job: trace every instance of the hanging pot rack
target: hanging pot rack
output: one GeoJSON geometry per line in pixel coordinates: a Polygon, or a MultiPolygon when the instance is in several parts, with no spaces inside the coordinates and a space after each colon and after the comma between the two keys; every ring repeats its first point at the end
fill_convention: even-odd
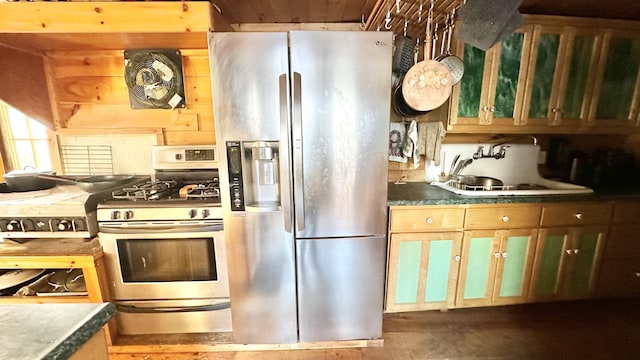
{"type": "MultiPolygon", "coordinates": [[[[370,31],[391,31],[396,35],[404,35],[406,25],[406,36],[415,39],[424,40],[425,29],[427,24],[427,15],[432,2],[429,0],[378,0],[374,7],[365,24],[364,29],[370,31]]],[[[434,7],[433,12],[433,23],[444,23],[446,19],[447,15],[451,14],[452,10],[458,8],[462,5],[464,0],[433,0],[434,7]]]]}

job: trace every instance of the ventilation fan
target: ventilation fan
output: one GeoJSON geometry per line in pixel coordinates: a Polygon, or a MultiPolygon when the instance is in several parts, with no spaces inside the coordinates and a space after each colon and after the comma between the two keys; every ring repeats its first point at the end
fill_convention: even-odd
{"type": "Polygon", "coordinates": [[[125,68],[125,79],[129,92],[130,104],[133,109],[165,109],[184,108],[185,104],[181,54],[179,50],[161,49],[142,49],[138,50],[124,50],[125,68]]]}

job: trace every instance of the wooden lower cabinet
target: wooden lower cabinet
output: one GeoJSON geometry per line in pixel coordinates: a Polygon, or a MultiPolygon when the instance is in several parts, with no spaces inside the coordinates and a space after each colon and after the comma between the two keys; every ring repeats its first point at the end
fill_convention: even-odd
{"type": "Polygon", "coordinates": [[[485,230],[465,231],[464,234],[460,273],[458,280],[456,303],[456,307],[465,307],[523,303],[527,301],[528,297],[529,281],[531,274],[537,229],[509,229],[507,230],[485,230]]]}
{"type": "Polygon", "coordinates": [[[599,271],[596,292],[597,297],[635,297],[640,296],[640,225],[637,220],[640,215],[640,201],[624,201],[614,204],[614,210],[613,221],[604,251],[603,261],[599,271]]]}
{"type": "Polygon", "coordinates": [[[537,244],[530,294],[531,299],[536,301],[587,298],[593,293],[595,284],[597,267],[601,256],[607,230],[607,226],[601,225],[590,226],[561,228],[540,228],[537,244]]]}
{"type": "Polygon", "coordinates": [[[446,309],[454,306],[456,286],[460,255],[462,232],[434,232],[430,233],[412,233],[392,234],[390,240],[386,303],[386,312],[393,312],[438,309],[446,309]]]}

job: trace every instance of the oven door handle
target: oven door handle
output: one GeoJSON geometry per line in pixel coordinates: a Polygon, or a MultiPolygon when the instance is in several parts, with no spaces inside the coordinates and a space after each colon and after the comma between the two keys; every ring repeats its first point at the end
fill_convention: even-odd
{"type": "Polygon", "coordinates": [[[111,234],[135,234],[158,233],[178,233],[191,232],[195,233],[202,232],[217,232],[223,230],[223,223],[218,224],[196,225],[156,225],[152,226],[146,225],[139,226],[133,225],[127,225],[127,226],[103,224],[99,225],[99,232],[111,234]]]}
{"type": "Polygon", "coordinates": [[[230,302],[221,302],[223,303],[209,304],[211,305],[188,306],[166,307],[139,307],[131,305],[125,305],[117,304],[116,307],[118,311],[129,313],[175,313],[190,312],[213,311],[222,310],[230,308],[230,302]]]}

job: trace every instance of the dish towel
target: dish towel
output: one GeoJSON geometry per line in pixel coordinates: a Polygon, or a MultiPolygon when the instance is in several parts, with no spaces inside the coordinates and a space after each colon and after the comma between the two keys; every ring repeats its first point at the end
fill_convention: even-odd
{"type": "Polygon", "coordinates": [[[409,125],[407,132],[403,149],[403,155],[407,158],[413,157],[413,164],[415,170],[419,167],[418,142],[419,138],[418,133],[418,129],[416,120],[412,120],[409,125]]]}
{"type": "Polygon", "coordinates": [[[403,154],[403,147],[406,134],[406,128],[404,123],[390,122],[389,143],[389,161],[405,163],[407,162],[407,158],[403,154]]]}
{"type": "Polygon", "coordinates": [[[418,125],[418,134],[417,149],[418,155],[424,155],[427,161],[429,160],[433,160],[436,166],[440,164],[440,148],[446,133],[445,127],[442,122],[439,121],[435,122],[423,122],[418,125]]]}

